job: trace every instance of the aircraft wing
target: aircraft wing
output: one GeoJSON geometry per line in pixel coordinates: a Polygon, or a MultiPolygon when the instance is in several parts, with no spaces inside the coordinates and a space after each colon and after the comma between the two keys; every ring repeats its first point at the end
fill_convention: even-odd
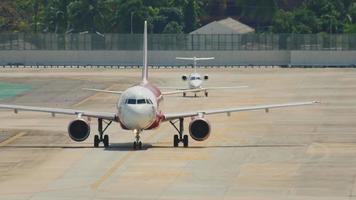
{"type": "Polygon", "coordinates": [[[197,92],[209,90],[213,90],[228,89],[235,89],[246,88],[249,86],[236,86],[234,87],[208,87],[193,89],[186,89],[176,88],[176,90],[172,91],[162,92],[162,95],[170,95],[179,94],[187,92],[197,92]]]}
{"type": "Polygon", "coordinates": [[[104,90],[97,89],[87,88],[82,88],[83,90],[92,91],[106,93],[117,94],[121,94],[124,92],[122,91],[118,91],[104,90]]]}
{"type": "Polygon", "coordinates": [[[38,112],[51,113],[53,117],[56,114],[72,115],[81,116],[91,117],[95,118],[99,118],[112,121],[117,121],[117,117],[118,118],[116,113],[99,112],[93,111],[88,111],[69,109],[54,108],[42,107],[27,106],[17,105],[10,105],[0,104],[0,109],[3,109],[14,110],[15,113],[18,113],[20,111],[29,111],[38,112]]]}
{"type": "Polygon", "coordinates": [[[235,86],[231,87],[203,87],[202,90],[216,90],[231,89],[237,89],[248,88],[248,86],[235,86]]]}
{"type": "Polygon", "coordinates": [[[204,90],[204,89],[199,88],[197,89],[185,89],[172,91],[162,92],[162,95],[170,95],[179,94],[187,92],[198,92],[204,90]]]}
{"type": "Polygon", "coordinates": [[[185,90],[188,88],[176,87],[159,87],[159,89],[168,89],[181,90],[185,90]]]}
{"type": "Polygon", "coordinates": [[[173,113],[165,114],[164,117],[164,121],[168,121],[177,119],[182,118],[192,117],[209,115],[226,113],[227,114],[234,112],[250,111],[257,110],[266,110],[267,113],[270,109],[289,107],[292,107],[310,105],[316,104],[321,102],[316,101],[312,101],[310,102],[300,102],[292,103],[280,104],[262,105],[252,106],[248,106],[233,108],[222,109],[208,110],[196,111],[192,112],[178,113],[173,113]]]}

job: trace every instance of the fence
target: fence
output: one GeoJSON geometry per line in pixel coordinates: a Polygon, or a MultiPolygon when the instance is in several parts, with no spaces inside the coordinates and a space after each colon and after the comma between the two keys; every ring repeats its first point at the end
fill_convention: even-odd
{"type": "MultiPolygon", "coordinates": [[[[181,34],[151,34],[149,37],[149,50],[156,50],[195,51],[232,51],[285,50],[330,50],[337,51],[356,50],[356,34],[337,34],[333,35],[323,34],[246,34],[242,35],[236,34],[197,35],[181,34]]],[[[49,33],[45,34],[13,33],[9,34],[3,32],[0,36],[0,50],[94,50],[138,50],[142,49],[142,34],[105,34],[101,35],[97,34],[53,34],[49,33]]]]}

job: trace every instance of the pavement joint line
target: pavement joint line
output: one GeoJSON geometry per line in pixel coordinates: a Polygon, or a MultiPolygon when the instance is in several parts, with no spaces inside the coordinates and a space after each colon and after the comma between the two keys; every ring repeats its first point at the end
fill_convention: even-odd
{"type": "Polygon", "coordinates": [[[25,132],[20,132],[15,135],[11,137],[0,143],[1,148],[2,147],[7,145],[13,142],[17,139],[25,135],[27,133],[25,132]]]}
{"type": "MultiPolygon", "coordinates": [[[[99,95],[100,95],[101,92],[95,92],[97,93],[86,98],[75,104],[73,105],[75,106],[79,106],[86,102],[92,98],[97,97],[99,95]]],[[[111,90],[114,86],[115,84],[112,85],[104,89],[105,90],[111,90]]]]}

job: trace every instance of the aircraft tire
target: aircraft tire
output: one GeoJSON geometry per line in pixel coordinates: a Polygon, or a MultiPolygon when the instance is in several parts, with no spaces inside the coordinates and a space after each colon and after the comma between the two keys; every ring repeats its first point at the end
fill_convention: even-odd
{"type": "Polygon", "coordinates": [[[95,148],[99,147],[100,139],[99,141],[99,137],[100,136],[96,135],[94,137],[94,146],[95,148]]]}
{"type": "Polygon", "coordinates": [[[184,135],[183,138],[183,143],[184,147],[188,147],[188,135],[184,135]]]}
{"type": "Polygon", "coordinates": [[[103,144],[104,142],[104,147],[107,148],[109,147],[109,136],[108,135],[104,135],[103,144]]]}
{"type": "Polygon", "coordinates": [[[142,149],[142,142],[140,142],[142,141],[138,142],[138,149],[142,149]]]}
{"type": "Polygon", "coordinates": [[[174,138],[173,143],[174,147],[178,147],[179,140],[178,135],[174,135],[174,138]]]}

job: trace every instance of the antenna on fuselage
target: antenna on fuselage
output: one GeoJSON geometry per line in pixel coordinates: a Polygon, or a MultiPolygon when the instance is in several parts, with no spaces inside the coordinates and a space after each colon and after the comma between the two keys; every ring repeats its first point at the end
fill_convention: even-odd
{"type": "Polygon", "coordinates": [[[193,62],[193,66],[195,74],[196,72],[197,61],[208,60],[212,60],[216,58],[214,57],[201,58],[195,57],[176,57],[177,60],[192,60],[193,62]]]}
{"type": "Polygon", "coordinates": [[[147,21],[144,22],[144,26],[143,43],[143,62],[142,77],[142,81],[143,83],[147,83],[148,81],[148,74],[147,57],[147,21]]]}

